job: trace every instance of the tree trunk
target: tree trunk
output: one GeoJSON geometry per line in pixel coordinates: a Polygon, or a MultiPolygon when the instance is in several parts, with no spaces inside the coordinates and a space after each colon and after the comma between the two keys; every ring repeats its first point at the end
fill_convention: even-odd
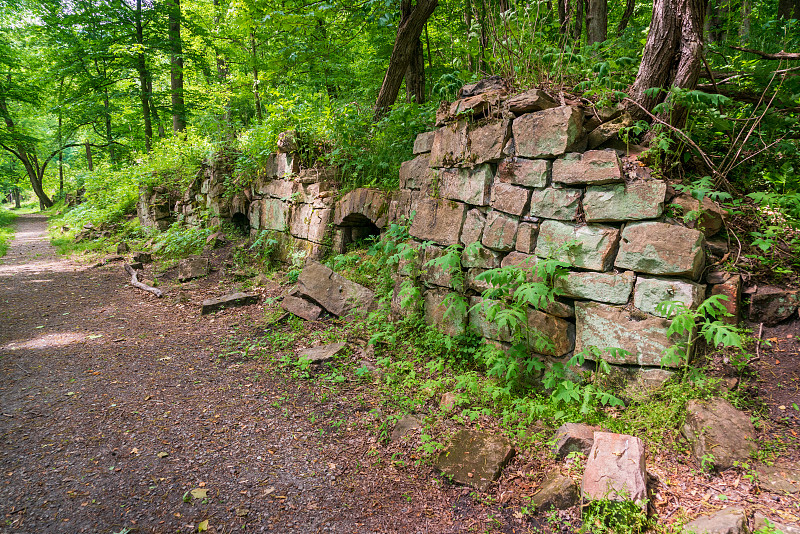
{"type": "MultiPolygon", "coordinates": [[[[630,92],[631,98],[649,111],[664,100],[670,88],[674,87],[691,90],[696,87],[702,63],[702,43],[703,21],[705,14],[705,0],[654,0],[652,20],[639,71],[630,92]],[[666,90],[654,94],[648,89],[659,88],[666,90]]],[[[675,105],[670,110],[660,116],[670,124],[679,128],[685,124],[686,116],[685,108],[675,105]]],[[[630,111],[636,118],[648,119],[647,115],[635,106],[631,106],[630,111]]]]}
{"type": "Polygon", "coordinates": [[[170,76],[173,131],[180,132],[184,130],[186,125],[185,118],[184,88],[183,71],[184,66],[182,50],[181,33],[181,13],[180,0],[168,0],[169,6],[169,27],[168,36],[170,47],[170,76]]]}
{"type": "Polygon", "coordinates": [[[569,0],[558,0],[559,30],[561,34],[566,34],[568,30],[569,24],[570,7],[568,1],[569,0]]]}
{"type": "Polygon", "coordinates": [[[416,51],[421,34],[427,21],[438,4],[438,0],[418,0],[407,20],[399,26],[395,43],[386,73],[376,101],[374,119],[376,121],[383,117],[396,99],[410,61],[416,51]]]}
{"type": "Polygon", "coordinates": [[[21,206],[21,188],[17,187],[16,186],[12,193],[14,198],[15,204],[15,208],[20,210],[21,206]]]}
{"type": "Polygon", "coordinates": [[[145,149],[148,154],[151,149],[151,141],[153,137],[150,108],[150,97],[148,89],[148,73],[144,53],[144,44],[142,22],[142,0],[136,0],[136,17],[135,19],[137,44],[139,45],[140,49],[137,55],[137,68],[139,77],[140,91],[140,96],[145,134],[145,149]]]}
{"type": "Polygon", "coordinates": [[[263,121],[260,98],[259,87],[259,76],[257,62],[257,47],[254,30],[251,30],[250,35],[252,54],[253,89],[256,112],[256,115],[259,121],[263,121]]]}
{"type": "Polygon", "coordinates": [[[632,16],[634,12],[635,6],[635,0],[626,0],[626,6],[621,19],[617,27],[616,32],[618,36],[622,35],[627,27],[632,16]]]}
{"type": "Polygon", "coordinates": [[[727,27],[729,12],[729,0],[715,0],[708,4],[707,29],[708,42],[724,42],[727,36],[727,27]]]}
{"type": "Polygon", "coordinates": [[[741,15],[742,22],[739,28],[739,36],[740,42],[745,43],[749,40],[751,24],[752,0],[742,0],[741,15]]]}
{"type": "MultiPolygon", "coordinates": [[[[64,79],[62,76],[60,83],[58,97],[59,104],[58,121],[58,132],[57,134],[59,146],[63,146],[63,141],[62,137],[63,133],[63,109],[62,111],[63,102],[62,98],[63,94],[63,89],[64,79]]],[[[59,193],[63,195],[64,186],[63,171],[63,151],[59,151],[58,160],[59,184],[59,193]]]]}
{"type": "Polygon", "coordinates": [[[608,0],[589,0],[587,14],[587,43],[591,44],[605,41],[607,38],[608,18],[608,0]]]}
{"type": "Polygon", "coordinates": [[[90,172],[93,172],[93,160],[92,156],[91,147],[89,142],[88,139],[85,143],[85,148],[87,163],[88,168],[90,172]]]}
{"type": "Polygon", "coordinates": [[[586,0],[574,0],[575,7],[573,15],[573,38],[576,43],[580,41],[583,32],[584,10],[584,5],[586,0]]]}
{"type": "MultiPolygon", "coordinates": [[[[407,94],[407,102],[421,104],[425,102],[425,82],[424,59],[422,40],[420,35],[407,67],[405,75],[405,79],[407,94]]],[[[412,8],[411,0],[402,0],[401,5],[401,26],[410,17],[412,8]]]]}
{"type": "Polygon", "coordinates": [[[104,91],[104,108],[105,118],[106,140],[108,146],[110,161],[115,162],[115,152],[113,144],[113,138],[109,97],[107,88],[104,91]]]}
{"type": "MultiPolygon", "coordinates": [[[[473,13],[472,12],[472,0],[465,0],[464,19],[467,34],[469,34],[471,29],[473,13]]],[[[466,48],[466,54],[467,70],[471,72],[473,68],[473,59],[472,55],[469,50],[469,45],[466,48]]]]}

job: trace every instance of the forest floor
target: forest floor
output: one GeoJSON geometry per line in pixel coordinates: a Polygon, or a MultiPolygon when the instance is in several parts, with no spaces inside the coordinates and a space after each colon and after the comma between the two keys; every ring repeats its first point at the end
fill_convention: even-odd
{"type": "MultiPolygon", "coordinates": [[[[450,484],[428,465],[415,465],[397,445],[383,443],[374,429],[386,420],[373,387],[362,381],[346,381],[332,388],[319,381],[297,379],[255,358],[225,358],[234,340],[258,335],[270,326],[263,321],[282,288],[269,282],[261,290],[263,303],[202,316],[198,304],[206,297],[219,295],[234,287],[221,270],[204,279],[171,288],[162,300],[131,287],[119,262],[96,268],[57,256],[46,237],[46,218],[27,214],[16,221],[16,237],[0,268],[0,532],[28,533],[207,532],[511,532],[573,531],[575,520],[548,525],[543,516],[520,514],[521,495],[533,493],[542,463],[520,453],[488,495],[477,496],[470,489],[450,484]]],[[[738,504],[788,523],[800,509],[799,499],[759,492],[747,477],[733,471],[714,477],[697,475],[694,466],[666,451],[652,451],[647,466],[658,479],[658,513],[667,519],[738,504]]],[[[781,448],[775,455],[797,463],[799,447],[785,421],[787,399],[797,398],[797,339],[788,330],[763,333],[781,340],[761,347],[759,365],[767,365],[786,384],[765,400],[768,416],[759,436],[781,448]],[[787,375],[780,363],[795,365],[787,375]]],[[[317,336],[310,325],[304,336],[317,336]]]]}

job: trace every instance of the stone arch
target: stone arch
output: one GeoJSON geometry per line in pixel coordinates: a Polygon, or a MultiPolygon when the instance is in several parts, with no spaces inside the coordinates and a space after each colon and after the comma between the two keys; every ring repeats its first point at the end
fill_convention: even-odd
{"type": "Polygon", "coordinates": [[[386,225],[388,221],[389,198],[387,192],[375,189],[361,188],[349,192],[336,203],[334,211],[334,220],[333,247],[335,252],[343,253],[349,244],[362,240],[370,236],[378,236],[386,225]]]}

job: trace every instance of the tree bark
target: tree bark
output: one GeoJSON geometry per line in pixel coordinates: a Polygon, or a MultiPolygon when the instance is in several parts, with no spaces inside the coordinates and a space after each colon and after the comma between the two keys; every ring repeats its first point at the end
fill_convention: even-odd
{"type": "Polygon", "coordinates": [[[707,12],[707,36],[709,42],[724,42],[727,36],[727,27],[729,12],[729,0],[714,0],[713,2],[709,2],[707,12]]]}
{"type": "Polygon", "coordinates": [[[742,20],[739,29],[739,38],[740,42],[745,42],[749,41],[751,25],[752,4],[752,0],[742,0],[741,15],[742,20]]]}
{"type": "Polygon", "coordinates": [[[591,44],[605,41],[607,39],[608,19],[608,5],[607,0],[589,0],[587,14],[587,43],[591,44]]]}
{"type": "Polygon", "coordinates": [[[144,52],[144,43],[142,21],[142,0],[136,0],[136,6],[135,21],[136,37],[140,50],[137,55],[137,68],[139,77],[140,91],[140,96],[145,134],[145,149],[148,154],[151,149],[151,141],[153,136],[149,101],[150,97],[148,87],[148,74],[144,52]]]}
{"type": "Polygon", "coordinates": [[[257,47],[254,30],[251,29],[250,36],[252,55],[253,90],[256,111],[256,115],[259,121],[263,121],[259,89],[259,75],[257,61],[257,47]]]}
{"type": "Polygon", "coordinates": [[[173,131],[180,132],[184,130],[186,125],[185,116],[184,88],[183,71],[184,67],[181,37],[181,13],[180,0],[168,0],[169,8],[169,27],[168,36],[170,47],[170,72],[172,115],[173,131]]]}
{"type": "MultiPolygon", "coordinates": [[[[425,102],[425,83],[424,54],[421,35],[409,60],[405,75],[405,80],[407,95],[407,102],[421,104],[425,102]]],[[[401,5],[401,25],[410,17],[412,9],[412,0],[402,0],[401,5]]]]}
{"type": "Polygon", "coordinates": [[[569,24],[570,7],[568,1],[570,0],[558,0],[557,4],[558,6],[559,26],[559,30],[561,34],[566,34],[568,30],[569,24]]]}
{"type": "Polygon", "coordinates": [[[438,4],[438,0],[418,0],[407,20],[399,25],[397,35],[387,70],[376,101],[374,119],[376,121],[383,117],[396,99],[410,61],[417,49],[421,34],[427,21],[438,4]]]}
{"type": "MultiPolygon", "coordinates": [[[[664,100],[672,87],[691,90],[696,88],[702,63],[702,43],[703,22],[705,15],[705,0],[654,0],[652,20],[639,71],[630,92],[631,98],[649,111],[664,100]],[[666,90],[657,93],[647,91],[654,88],[666,90]]],[[[663,119],[673,126],[680,128],[686,123],[686,109],[673,104],[663,119]]],[[[647,120],[648,116],[635,106],[631,106],[630,111],[634,117],[647,120]]]]}
{"type": "Polygon", "coordinates": [[[621,19],[617,27],[616,32],[618,36],[622,35],[627,27],[632,16],[634,12],[635,6],[635,0],[626,0],[626,6],[621,19]]]}
{"type": "Polygon", "coordinates": [[[578,42],[581,38],[583,32],[584,12],[584,7],[586,0],[574,0],[573,26],[572,33],[574,41],[578,42]]]}
{"type": "Polygon", "coordinates": [[[94,169],[93,168],[93,160],[92,156],[91,147],[89,142],[88,139],[85,143],[85,149],[88,169],[91,173],[94,169]]]}

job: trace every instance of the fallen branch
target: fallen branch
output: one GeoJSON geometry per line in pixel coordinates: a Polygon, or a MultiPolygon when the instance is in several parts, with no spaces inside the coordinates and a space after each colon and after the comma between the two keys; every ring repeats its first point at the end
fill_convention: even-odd
{"type": "Polygon", "coordinates": [[[754,49],[745,48],[733,46],[730,46],[730,48],[759,56],[764,59],[773,60],[800,60],[800,53],[791,53],[783,51],[776,53],[769,53],[754,49]]]}
{"type": "Polygon", "coordinates": [[[161,290],[138,281],[138,272],[129,265],[127,264],[124,265],[126,272],[131,275],[131,285],[140,289],[151,293],[160,298],[164,294],[161,290]]]}
{"type": "Polygon", "coordinates": [[[98,268],[107,265],[107,264],[112,262],[123,261],[125,257],[121,256],[117,255],[118,256],[112,256],[104,259],[97,263],[93,265],[92,264],[92,268],[98,268]]]}

